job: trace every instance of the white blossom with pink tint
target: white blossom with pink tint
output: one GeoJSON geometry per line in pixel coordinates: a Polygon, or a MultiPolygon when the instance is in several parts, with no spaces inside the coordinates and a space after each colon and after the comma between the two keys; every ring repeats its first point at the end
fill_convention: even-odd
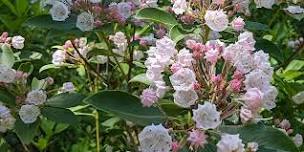
{"type": "Polygon", "coordinates": [[[224,12],[223,10],[207,10],[207,11],[204,18],[208,27],[214,31],[220,32],[225,30],[228,26],[229,22],[228,17],[224,12]]]}
{"type": "Polygon", "coordinates": [[[255,3],[257,8],[262,8],[262,7],[266,8],[271,9],[272,7],[276,2],[276,0],[254,0],[255,3]]]}
{"type": "Polygon", "coordinates": [[[56,1],[51,4],[53,5],[51,9],[50,8],[50,13],[51,15],[53,20],[56,21],[64,21],[69,17],[70,11],[68,6],[64,3],[59,1],[56,1]]]}
{"type": "Polygon", "coordinates": [[[303,138],[301,134],[296,134],[293,138],[293,140],[296,146],[299,147],[303,144],[303,138]]]}
{"type": "Polygon", "coordinates": [[[249,0],[232,0],[232,4],[235,6],[235,10],[240,13],[244,13],[244,14],[249,16],[250,14],[249,5],[251,1],[249,0]]]}
{"type": "Polygon", "coordinates": [[[245,23],[243,18],[239,17],[238,17],[234,19],[231,23],[232,28],[236,31],[242,31],[244,29],[245,23]]]}
{"type": "Polygon", "coordinates": [[[195,147],[196,149],[200,147],[202,147],[203,148],[205,144],[209,143],[207,141],[208,135],[205,134],[205,132],[197,129],[191,129],[193,130],[189,132],[189,137],[187,139],[188,142],[190,142],[191,146],[195,147]]]}
{"type": "Polygon", "coordinates": [[[85,32],[85,31],[89,31],[93,30],[95,21],[94,20],[94,16],[90,13],[87,12],[83,12],[77,16],[76,27],[82,31],[85,32]]]}
{"type": "Polygon", "coordinates": [[[197,94],[194,90],[190,89],[191,90],[179,90],[175,91],[175,93],[173,95],[174,99],[174,103],[180,106],[185,108],[189,108],[190,106],[196,104],[194,103],[198,100],[198,96],[197,94]]]}
{"type": "Polygon", "coordinates": [[[140,95],[141,103],[142,103],[144,107],[149,107],[151,106],[158,101],[158,98],[156,92],[152,89],[148,88],[144,90],[143,91],[141,97],[140,95]]]}
{"type": "Polygon", "coordinates": [[[184,49],[181,49],[178,53],[176,57],[176,62],[180,64],[184,67],[192,67],[192,64],[194,60],[193,58],[193,54],[191,53],[190,52],[188,49],[182,48],[184,49]]]}
{"type": "Polygon", "coordinates": [[[18,49],[23,49],[24,45],[25,38],[19,35],[20,36],[16,36],[12,37],[12,44],[13,48],[18,49]]]}
{"type": "Polygon", "coordinates": [[[196,125],[197,128],[206,129],[214,129],[220,125],[221,123],[220,116],[220,112],[218,112],[215,105],[209,102],[205,102],[204,105],[198,105],[198,109],[194,110],[193,111],[193,115],[192,119],[195,121],[196,125]]]}
{"type": "Polygon", "coordinates": [[[217,152],[243,152],[245,151],[244,147],[244,143],[243,145],[241,138],[240,140],[239,134],[233,135],[228,134],[224,134],[221,136],[221,140],[217,143],[217,152]]]}
{"type": "Polygon", "coordinates": [[[52,55],[52,63],[56,65],[60,65],[64,64],[64,63],[66,59],[66,52],[63,50],[56,50],[52,55]]]}
{"type": "Polygon", "coordinates": [[[223,5],[225,2],[225,0],[212,0],[212,2],[218,5],[223,5]]]}
{"type": "Polygon", "coordinates": [[[29,92],[26,97],[25,102],[25,103],[30,104],[37,105],[41,105],[45,103],[47,99],[47,96],[45,91],[41,90],[33,90],[29,92]]]}
{"type": "Polygon", "coordinates": [[[180,15],[184,13],[185,11],[186,13],[187,7],[187,1],[185,0],[174,0],[173,3],[174,3],[172,9],[176,15],[180,15]]]}
{"type": "Polygon", "coordinates": [[[215,49],[211,49],[209,50],[205,53],[205,57],[204,58],[209,62],[213,64],[215,64],[217,61],[219,57],[220,52],[218,51],[220,50],[215,49]]]}
{"type": "Polygon", "coordinates": [[[252,111],[244,107],[241,107],[240,114],[241,122],[243,123],[247,123],[247,122],[252,120],[254,117],[254,115],[252,111]]]}
{"type": "Polygon", "coordinates": [[[140,146],[139,147],[140,151],[145,152],[168,152],[171,150],[172,144],[172,138],[169,134],[169,130],[163,127],[161,124],[157,125],[151,124],[153,125],[147,126],[139,133],[138,138],[140,146]]]}
{"type": "Polygon", "coordinates": [[[15,81],[16,76],[16,72],[15,70],[11,68],[6,65],[2,64],[0,64],[0,82],[7,83],[11,83],[15,81]]]}
{"type": "Polygon", "coordinates": [[[247,144],[247,148],[246,149],[251,152],[257,152],[259,150],[259,146],[257,142],[250,142],[248,143],[247,144]]]}
{"type": "Polygon", "coordinates": [[[15,122],[16,120],[11,113],[10,109],[9,108],[5,106],[0,102],[0,132],[4,133],[5,132],[8,130],[13,129],[14,127],[15,122]]]}
{"type": "Polygon", "coordinates": [[[171,83],[175,91],[176,90],[187,90],[192,89],[193,84],[197,81],[196,80],[195,74],[191,69],[187,68],[182,68],[169,77],[171,83]]]}
{"type": "Polygon", "coordinates": [[[19,115],[21,120],[26,124],[30,124],[35,122],[40,114],[41,113],[39,107],[34,105],[22,105],[19,111],[19,115]]]}
{"type": "Polygon", "coordinates": [[[242,47],[236,43],[237,44],[231,44],[224,48],[224,50],[222,54],[222,56],[226,61],[231,62],[235,61],[237,59],[235,58],[239,51],[240,52],[242,51],[242,47]]]}
{"type": "Polygon", "coordinates": [[[255,45],[256,41],[254,40],[253,33],[246,31],[242,33],[238,36],[238,41],[237,43],[243,47],[243,49],[250,51],[254,51],[255,49],[255,45]]]}
{"type": "Polygon", "coordinates": [[[245,108],[251,109],[249,110],[255,111],[259,110],[261,108],[264,94],[257,88],[251,88],[247,90],[247,91],[242,98],[242,100],[244,100],[247,107],[245,108]]]}

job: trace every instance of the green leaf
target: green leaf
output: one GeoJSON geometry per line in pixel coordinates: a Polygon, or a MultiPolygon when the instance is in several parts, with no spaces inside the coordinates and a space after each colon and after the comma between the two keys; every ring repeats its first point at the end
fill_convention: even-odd
{"type": "Polygon", "coordinates": [[[15,128],[14,128],[17,135],[24,144],[28,144],[31,143],[31,142],[35,136],[39,125],[39,121],[33,122],[35,123],[27,124],[23,123],[23,121],[22,120],[18,118],[16,121],[15,126],[15,128]]]}
{"type": "Polygon", "coordinates": [[[187,36],[187,32],[185,31],[181,28],[180,29],[180,25],[176,25],[172,27],[169,32],[170,38],[176,43],[183,39],[183,38],[187,36]]]}
{"type": "Polygon", "coordinates": [[[146,73],[141,73],[143,74],[139,74],[132,78],[129,82],[130,83],[134,82],[138,82],[143,83],[149,85],[151,84],[151,81],[146,77],[146,73]]]}
{"type": "Polygon", "coordinates": [[[149,20],[154,22],[161,23],[165,25],[170,29],[178,23],[174,16],[169,13],[166,11],[156,8],[145,8],[140,10],[139,10],[136,15],[136,18],[145,20],[149,20]]]}
{"type": "Polygon", "coordinates": [[[296,71],[301,70],[304,66],[304,60],[295,60],[291,61],[284,71],[285,72],[292,70],[292,71],[296,71]]]}
{"type": "Polygon", "coordinates": [[[16,0],[16,8],[20,17],[21,15],[25,14],[28,9],[29,3],[29,1],[25,0],[16,0]]]}
{"type": "Polygon", "coordinates": [[[165,113],[169,116],[175,117],[176,116],[183,115],[187,113],[187,109],[182,108],[178,106],[172,101],[164,99],[163,99],[159,101],[160,106],[161,106],[165,113]]]}
{"type": "MultiPolygon", "coordinates": [[[[267,126],[266,126],[254,124],[250,125],[241,127],[237,126],[224,126],[219,129],[226,133],[233,134],[240,134],[240,138],[242,139],[244,143],[252,142],[256,142],[260,145],[259,146],[263,147],[267,149],[274,149],[278,151],[298,152],[299,151],[293,141],[281,131],[277,129],[267,126]]],[[[264,151],[260,151],[263,152],[267,152],[266,150],[264,151]]]]}
{"type": "Polygon", "coordinates": [[[58,69],[63,67],[74,68],[78,66],[75,65],[66,63],[61,65],[60,66],[52,64],[48,64],[43,66],[39,69],[39,73],[40,73],[46,70],[53,69],[58,69]]]}
{"type": "Polygon", "coordinates": [[[42,16],[38,16],[31,18],[25,22],[26,25],[33,26],[41,28],[54,29],[62,31],[71,30],[75,28],[76,21],[76,17],[74,16],[72,16],[68,18],[64,21],[61,22],[57,21],[53,21],[50,15],[40,15],[42,16]]]}
{"type": "Polygon", "coordinates": [[[153,124],[151,123],[159,124],[157,123],[162,123],[164,121],[165,117],[158,108],[154,107],[150,107],[150,108],[145,107],[140,103],[140,99],[136,97],[125,92],[117,91],[102,91],[86,98],[84,102],[92,105],[98,109],[101,110],[111,113],[123,119],[128,120],[139,125],[144,125],[142,126],[153,124]]]}
{"type": "Polygon", "coordinates": [[[1,48],[2,50],[1,54],[0,63],[8,66],[11,67],[14,65],[15,59],[14,54],[12,50],[9,45],[5,44],[3,44],[1,48]]]}
{"type": "Polygon", "coordinates": [[[27,63],[23,63],[19,66],[18,71],[22,71],[28,74],[29,75],[33,72],[34,68],[33,64],[29,63],[31,62],[25,62],[27,63]]]}
{"type": "Polygon", "coordinates": [[[68,108],[77,106],[81,104],[83,99],[86,97],[78,93],[63,93],[49,98],[45,104],[49,106],[63,108],[68,108]]]}
{"type": "Polygon", "coordinates": [[[272,57],[278,61],[278,62],[282,63],[284,61],[284,57],[281,55],[283,54],[280,48],[276,45],[270,41],[263,39],[257,39],[256,42],[255,46],[257,51],[259,50],[263,50],[264,52],[269,53],[270,57],[272,57]]]}
{"type": "Polygon", "coordinates": [[[0,102],[6,103],[6,104],[14,106],[15,104],[16,106],[15,97],[15,96],[10,93],[6,90],[2,88],[0,88],[0,102]]]}
{"type": "Polygon", "coordinates": [[[251,31],[268,31],[269,29],[268,25],[263,24],[261,23],[249,21],[247,21],[246,20],[245,25],[246,23],[245,28],[251,31]]]}
{"type": "Polygon", "coordinates": [[[43,107],[41,110],[42,115],[49,119],[50,120],[54,121],[58,123],[70,124],[71,125],[76,125],[78,122],[77,116],[72,112],[70,110],[61,108],[53,107],[45,106],[47,107],[43,107]]]}
{"type": "Polygon", "coordinates": [[[17,13],[15,6],[9,1],[11,0],[1,0],[10,10],[11,12],[17,16],[18,16],[18,11],[17,13]]]}

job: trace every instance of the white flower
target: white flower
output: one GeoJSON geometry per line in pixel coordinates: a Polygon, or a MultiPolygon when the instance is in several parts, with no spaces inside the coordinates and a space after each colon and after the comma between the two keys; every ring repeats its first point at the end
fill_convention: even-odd
{"type": "Polygon", "coordinates": [[[144,55],[143,52],[139,50],[135,50],[133,53],[133,60],[138,61],[142,59],[143,57],[144,59],[144,55]]]}
{"type": "Polygon", "coordinates": [[[259,69],[255,69],[257,70],[252,71],[249,73],[245,75],[245,82],[244,80],[245,88],[246,90],[250,88],[257,88],[259,89],[264,93],[263,91],[267,89],[270,85],[270,83],[271,77],[270,77],[261,70],[259,69]]]}
{"type": "Polygon", "coordinates": [[[293,138],[293,140],[297,147],[300,147],[303,143],[303,138],[301,134],[296,134],[293,138]]]}
{"type": "Polygon", "coordinates": [[[225,30],[228,26],[229,20],[228,21],[228,16],[222,11],[224,10],[207,10],[207,11],[204,18],[205,18],[206,23],[208,27],[214,31],[220,32],[225,30]]]}
{"type": "Polygon", "coordinates": [[[40,90],[32,90],[32,91],[28,93],[26,98],[25,101],[27,104],[40,105],[46,102],[47,98],[47,96],[45,92],[46,91],[40,90]]]}
{"type": "Polygon", "coordinates": [[[120,32],[116,32],[115,35],[110,35],[109,39],[115,44],[118,49],[119,47],[119,49],[124,51],[127,47],[128,43],[127,44],[127,39],[124,33],[119,31],[120,32]]]}
{"type": "Polygon", "coordinates": [[[144,8],[149,7],[158,7],[157,2],[159,1],[157,0],[139,0],[140,2],[140,7],[144,8]]]}
{"type": "Polygon", "coordinates": [[[93,30],[94,26],[94,19],[93,15],[87,12],[84,12],[82,13],[77,16],[76,27],[80,29],[82,31],[89,31],[93,30]]]}
{"type": "Polygon", "coordinates": [[[102,1],[100,0],[88,0],[92,3],[100,3],[102,1]]]}
{"type": "Polygon", "coordinates": [[[24,47],[24,43],[25,39],[21,36],[14,36],[12,39],[12,46],[16,49],[22,49],[24,47]]]}
{"type": "Polygon", "coordinates": [[[23,105],[19,111],[19,115],[21,120],[25,123],[28,124],[32,123],[36,121],[38,116],[40,115],[40,111],[39,107],[38,107],[34,105],[23,105]]]}
{"type": "Polygon", "coordinates": [[[174,103],[182,107],[186,108],[190,107],[190,106],[195,104],[195,103],[198,98],[198,96],[196,92],[192,89],[185,91],[184,90],[180,90],[176,91],[173,95],[174,99],[174,103]]]}
{"type": "Polygon", "coordinates": [[[177,50],[175,48],[175,43],[171,39],[167,37],[163,37],[163,38],[156,41],[156,49],[154,50],[154,54],[158,61],[165,64],[169,64],[171,58],[175,56],[177,54],[177,50]]]}
{"type": "Polygon", "coordinates": [[[255,3],[257,8],[262,8],[262,7],[266,8],[271,9],[274,4],[275,4],[276,0],[254,0],[255,3]]]}
{"type": "Polygon", "coordinates": [[[64,84],[63,82],[62,91],[63,92],[74,92],[75,90],[75,88],[72,82],[65,82],[64,84]]]}
{"type": "Polygon", "coordinates": [[[233,135],[227,134],[225,134],[221,136],[221,140],[217,143],[217,152],[243,152],[245,151],[244,146],[244,144],[243,144],[241,139],[239,138],[239,134],[233,135]]]}
{"type": "Polygon", "coordinates": [[[259,147],[258,143],[254,142],[251,142],[247,143],[247,149],[251,152],[257,152],[258,151],[258,147],[259,147]]]}
{"type": "Polygon", "coordinates": [[[162,80],[158,80],[160,81],[154,81],[154,84],[156,88],[156,94],[158,98],[163,98],[168,89],[168,87],[167,87],[165,82],[162,80]]]}
{"type": "Polygon", "coordinates": [[[204,58],[209,62],[213,64],[215,64],[217,61],[219,56],[219,52],[220,53],[218,49],[209,49],[205,54],[204,58]]]}
{"type": "Polygon", "coordinates": [[[244,29],[245,23],[243,18],[239,17],[238,17],[234,19],[231,23],[233,29],[237,31],[242,31],[244,29]]]}
{"type": "Polygon", "coordinates": [[[292,14],[300,14],[304,13],[304,9],[299,6],[289,6],[284,10],[286,10],[292,14]]]}
{"type": "Polygon", "coordinates": [[[63,50],[57,50],[53,53],[52,58],[52,63],[56,65],[62,65],[64,62],[66,58],[66,52],[63,50]]]}
{"type": "Polygon", "coordinates": [[[246,31],[242,33],[238,36],[238,41],[237,43],[243,47],[243,49],[250,51],[256,50],[255,49],[255,45],[256,41],[254,40],[253,33],[246,31]]]}
{"type": "Polygon", "coordinates": [[[174,0],[174,3],[172,9],[176,15],[180,15],[184,13],[187,9],[187,1],[185,0],[174,0]]]}
{"type": "Polygon", "coordinates": [[[0,82],[7,83],[12,83],[15,79],[16,75],[16,71],[13,69],[12,69],[9,67],[3,64],[0,64],[0,82]]]}
{"type": "Polygon", "coordinates": [[[69,17],[70,11],[67,5],[59,1],[55,1],[53,4],[52,8],[50,9],[50,13],[52,17],[53,20],[56,21],[64,21],[69,17]]]}
{"type": "Polygon", "coordinates": [[[272,86],[268,86],[268,87],[269,88],[262,90],[264,94],[263,97],[263,107],[269,110],[275,108],[276,106],[276,98],[278,94],[278,92],[276,88],[277,87],[272,86]]]}
{"type": "Polygon", "coordinates": [[[215,105],[209,102],[205,102],[204,105],[198,105],[198,109],[197,110],[193,110],[193,119],[196,123],[196,127],[198,128],[205,129],[214,129],[220,125],[221,123],[220,116],[220,112],[218,112],[215,105]]]}
{"type": "Polygon", "coordinates": [[[5,106],[3,106],[0,102],[0,132],[5,132],[9,129],[13,129],[14,125],[16,120],[15,119],[11,114],[10,110],[5,106]]]}
{"type": "Polygon", "coordinates": [[[238,70],[243,73],[247,73],[251,71],[254,67],[255,66],[254,62],[253,57],[250,52],[246,51],[240,51],[236,53],[233,59],[234,66],[238,69],[236,70],[238,70]]]}
{"type": "Polygon", "coordinates": [[[164,128],[161,124],[155,126],[153,123],[152,125],[148,126],[147,126],[139,133],[138,137],[140,145],[140,151],[145,152],[169,152],[171,148],[172,140],[172,139],[168,132],[168,129],[164,128]]]}
{"type": "Polygon", "coordinates": [[[187,68],[182,68],[169,77],[171,83],[175,91],[176,90],[186,90],[192,89],[193,84],[197,81],[196,80],[195,74],[191,69],[187,68]]]}
{"type": "Polygon", "coordinates": [[[302,91],[298,93],[292,97],[292,99],[296,104],[300,104],[304,103],[304,91],[302,91]]]}
{"type": "Polygon", "coordinates": [[[192,52],[191,54],[190,51],[188,49],[184,48],[183,49],[179,51],[176,58],[177,58],[176,62],[180,64],[184,67],[192,67],[192,62],[194,61],[193,56],[192,52]]]}
{"type": "Polygon", "coordinates": [[[98,55],[97,54],[96,59],[99,64],[104,64],[108,62],[108,57],[103,55],[98,55]]]}
{"type": "Polygon", "coordinates": [[[270,63],[269,60],[269,55],[264,52],[261,50],[259,51],[254,53],[253,59],[255,63],[255,68],[261,69],[263,72],[271,77],[272,77],[273,73],[273,68],[272,68],[270,63]]]}
{"type": "Polygon", "coordinates": [[[226,61],[231,62],[233,62],[233,58],[234,60],[238,59],[234,57],[236,57],[238,53],[242,51],[242,46],[240,46],[240,45],[236,43],[237,44],[230,44],[229,46],[225,47],[223,53],[222,52],[222,56],[226,61]]]}

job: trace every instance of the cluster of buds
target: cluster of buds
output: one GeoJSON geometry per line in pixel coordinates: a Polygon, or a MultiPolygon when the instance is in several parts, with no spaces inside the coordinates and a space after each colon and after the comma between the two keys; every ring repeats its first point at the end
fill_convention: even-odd
{"type": "Polygon", "coordinates": [[[25,39],[21,36],[20,35],[11,37],[8,36],[10,35],[6,32],[3,32],[0,37],[0,46],[4,45],[5,44],[6,44],[13,47],[13,48],[18,49],[23,49],[24,45],[24,43],[25,39]]]}

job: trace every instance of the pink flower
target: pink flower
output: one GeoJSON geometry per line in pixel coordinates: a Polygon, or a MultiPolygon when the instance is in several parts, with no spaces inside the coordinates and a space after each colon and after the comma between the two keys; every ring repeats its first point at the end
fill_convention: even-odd
{"type": "Polygon", "coordinates": [[[182,148],[180,144],[178,143],[180,142],[175,141],[173,142],[172,143],[172,152],[177,152],[182,148]]]}
{"type": "Polygon", "coordinates": [[[243,97],[243,101],[244,99],[246,106],[247,104],[247,108],[253,111],[256,111],[262,106],[263,94],[258,88],[250,88],[250,90],[249,88],[243,97]]]}
{"type": "Polygon", "coordinates": [[[253,33],[247,31],[242,33],[241,33],[238,38],[238,42],[236,42],[244,48],[242,49],[248,50],[246,51],[251,51],[255,50],[255,45],[256,41],[254,40],[253,33]]]}
{"type": "Polygon", "coordinates": [[[207,10],[204,18],[208,27],[214,31],[219,32],[223,31],[228,27],[228,23],[229,23],[228,17],[224,12],[223,10],[207,10]]]}
{"type": "Polygon", "coordinates": [[[196,90],[200,90],[201,88],[201,84],[199,82],[195,82],[193,85],[193,89],[196,90]]]}
{"type": "Polygon", "coordinates": [[[230,88],[231,88],[233,92],[237,93],[240,92],[241,87],[242,85],[242,81],[239,79],[234,79],[230,81],[230,88]]]}
{"type": "Polygon", "coordinates": [[[195,19],[191,14],[185,13],[187,14],[182,15],[180,18],[183,23],[190,25],[194,23],[195,19]]]}
{"type": "Polygon", "coordinates": [[[280,128],[287,130],[291,128],[291,124],[290,124],[289,120],[285,119],[281,121],[279,125],[280,128]]]}
{"type": "Polygon", "coordinates": [[[205,57],[204,58],[209,62],[213,64],[215,64],[217,62],[219,55],[219,50],[215,49],[211,49],[209,50],[205,53],[205,57]]]}
{"type": "Polygon", "coordinates": [[[236,70],[235,72],[234,70],[233,79],[243,79],[244,75],[241,71],[236,70]]]}
{"type": "Polygon", "coordinates": [[[1,36],[0,37],[0,43],[5,43],[7,38],[8,38],[8,32],[3,32],[1,36]]]}
{"type": "Polygon", "coordinates": [[[215,85],[219,85],[220,84],[222,80],[222,76],[219,74],[220,75],[212,76],[211,80],[215,85]]]}
{"type": "Polygon", "coordinates": [[[244,28],[245,24],[244,20],[240,17],[235,18],[231,23],[232,27],[235,31],[242,31],[244,28]]]}
{"type": "Polygon", "coordinates": [[[157,93],[152,89],[146,88],[148,89],[143,90],[141,97],[140,95],[141,103],[142,103],[144,107],[149,107],[153,105],[154,103],[158,101],[157,93]]]}
{"type": "Polygon", "coordinates": [[[190,131],[189,133],[189,137],[187,139],[191,144],[192,147],[193,145],[196,149],[200,147],[204,147],[205,144],[207,144],[207,140],[208,136],[206,135],[204,131],[201,131],[196,129],[192,129],[191,133],[190,131]]]}
{"type": "Polygon", "coordinates": [[[225,0],[213,0],[212,2],[218,5],[224,5],[225,0]]]}
{"type": "Polygon", "coordinates": [[[171,65],[170,69],[172,73],[175,73],[180,69],[184,67],[179,63],[175,63],[171,65]]]}

